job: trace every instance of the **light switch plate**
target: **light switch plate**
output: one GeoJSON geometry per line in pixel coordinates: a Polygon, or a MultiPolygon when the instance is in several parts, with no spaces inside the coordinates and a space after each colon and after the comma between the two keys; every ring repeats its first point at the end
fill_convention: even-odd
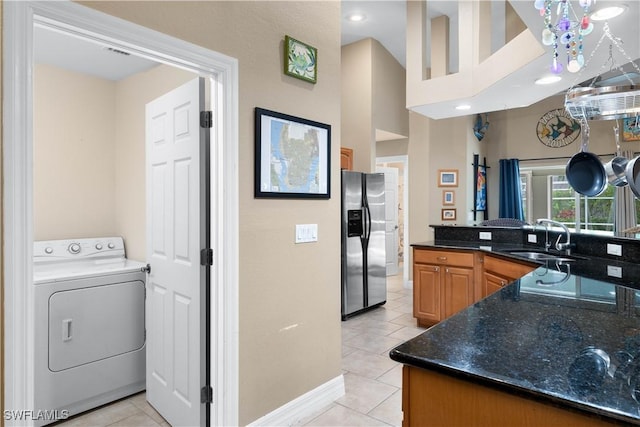
{"type": "Polygon", "coordinates": [[[529,243],[537,243],[537,235],[535,234],[528,234],[527,237],[529,243]]]}
{"type": "Polygon", "coordinates": [[[619,256],[622,256],[622,245],[614,244],[609,244],[611,243],[607,244],[607,254],[619,256]]]}
{"type": "Polygon", "coordinates": [[[303,243],[316,242],[318,239],[318,224],[296,224],[295,243],[303,243]]]}
{"type": "Polygon", "coordinates": [[[492,235],[491,232],[479,232],[479,239],[482,240],[490,240],[492,239],[492,235]]]}

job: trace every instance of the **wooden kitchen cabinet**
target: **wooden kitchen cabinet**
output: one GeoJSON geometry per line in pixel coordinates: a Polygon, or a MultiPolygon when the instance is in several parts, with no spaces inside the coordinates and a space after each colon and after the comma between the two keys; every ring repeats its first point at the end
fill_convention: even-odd
{"type": "Polygon", "coordinates": [[[353,168],[353,149],[347,148],[345,147],[341,147],[340,152],[340,161],[341,169],[346,170],[352,170],[353,168]]]}
{"type": "Polygon", "coordinates": [[[413,310],[419,326],[427,327],[440,321],[454,314],[470,305],[474,302],[474,254],[470,252],[462,252],[433,250],[418,248],[414,248],[414,267],[413,276],[414,306],[413,310]]]}
{"type": "Polygon", "coordinates": [[[482,278],[482,293],[481,297],[485,297],[499,290],[506,285],[534,270],[538,266],[535,264],[505,259],[489,255],[484,255],[482,263],[484,267],[482,278]]]}
{"type": "Polygon", "coordinates": [[[468,426],[489,427],[507,425],[514,427],[525,426],[543,426],[588,427],[619,425],[618,423],[554,405],[545,403],[512,393],[434,371],[404,365],[402,393],[403,427],[422,426],[468,426]]]}

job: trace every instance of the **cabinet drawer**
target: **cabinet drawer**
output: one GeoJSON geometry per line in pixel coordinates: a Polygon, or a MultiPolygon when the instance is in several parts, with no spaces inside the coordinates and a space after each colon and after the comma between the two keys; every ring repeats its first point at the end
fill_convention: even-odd
{"type": "Polygon", "coordinates": [[[498,273],[500,276],[515,280],[534,270],[538,266],[536,265],[505,260],[489,256],[484,256],[484,269],[491,272],[498,273]]]}
{"type": "Polygon", "coordinates": [[[414,249],[414,263],[420,263],[446,265],[465,267],[473,267],[474,263],[474,256],[472,252],[462,252],[444,251],[434,250],[414,249]]]}

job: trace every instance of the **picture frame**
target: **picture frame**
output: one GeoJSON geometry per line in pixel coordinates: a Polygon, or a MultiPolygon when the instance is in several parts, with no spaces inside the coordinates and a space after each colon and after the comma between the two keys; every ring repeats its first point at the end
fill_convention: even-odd
{"type": "Polygon", "coordinates": [[[331,126],[326,124],[294,116],[256,107],[255,116],[254,198],[297,198],[330,199],[331,126]]]}
{"type": "Polygon", "coordinates": [[[438,169],[438,187],[458,187],[458,169],[438,169]]]}
{"type": "Polygon", "coordinates": [[[625,142],[640,141],[640,116],[635,116],[637,117],[626,118],[623,120],[622,133],[622,141],[625,142]]]}
{"type": "Polygon", "coordinates": [[[487,208],[487,188],[486,169],[486,165],[477,165],[476,170],[476,177],[475,181],[476,185],[475,192],[475,211],[485,211],[487,208]]]}
{"type": "Polygon", "coordinates": [[[441,209],[441,219],[444,221],[451,221],[456,220],[457,214],[456,216],[457,210],[454,208],[444,208],[446,209],[441,209]]]}
{"type": "Polygon", "coordinates": [[[317,81],[317,48],[286,35],[284,43],[284,74],[315,84],[317,81]]]}
{"type": "Polygon", "coordinates": [[[455,192],[452,190],[443,190],[442,193],[442,204],[445,205],[454,205],[455,203],[455,192]]]}

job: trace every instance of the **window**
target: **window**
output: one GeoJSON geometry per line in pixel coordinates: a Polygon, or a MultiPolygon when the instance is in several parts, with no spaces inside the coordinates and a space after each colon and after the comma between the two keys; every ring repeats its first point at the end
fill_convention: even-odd
{"type": "Polygon", "coordinates": [[[521,188],[522,200],[524,215],[524,220],[530,224],[534,223],[532,206],[531,205],[533,201],[532,188],[532,171],[530,170],[522,171],[521,169],[520,176],[521,188]]]}
{"type": "Polygon", "coordinates": [[[562,223],[575,230],[589,230],[605,234],[613,234],[615,213],[614,201],[615,187],[607,186],[604,192],[598,196],[588,197],[575,192],[568,183],[564,175],[549,175],[549,190],[548,217],[562,223]]]}

